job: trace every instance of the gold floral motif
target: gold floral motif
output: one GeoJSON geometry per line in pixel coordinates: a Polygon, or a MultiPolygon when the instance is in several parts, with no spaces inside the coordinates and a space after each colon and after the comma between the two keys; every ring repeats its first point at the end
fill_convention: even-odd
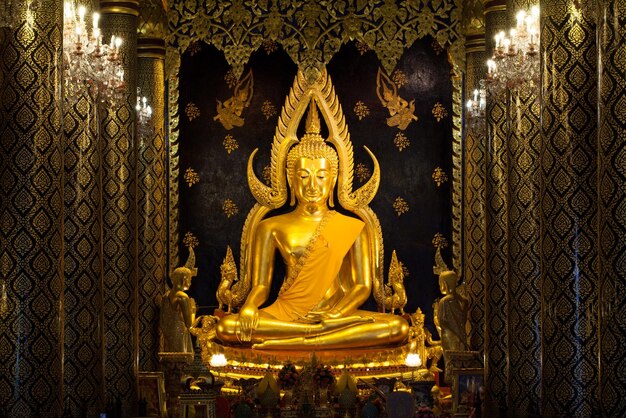
{"type": "Polygon", "coordinates": [[[304,72],[307,79],[312,82],[344,44],[351,40],[356,40],[359,52],[364,53],[366,49],[374,51],[387,72],[391,73],[405,49],[409,47],[418,39],[431,36],[442,45],[450,45],[450,50],[457,62],[461,65],[465,57],[463,47],[464,38],[461,29],[462,8],[460,0],[439,0],[435,1],[417,0],[397,2],[389,0],[370,0],[325,2],[303,1],[294,2],[282,1],[271,2],[265,1],[224,0],[208,2],[173,0],[168,13],[169,25],[172,29],[168,45],[184,52],[191,42],[198,40],[211,44],[222,51],[238,76],[243,73],[243,69],[252,54],[268,39],[275,40],[304,72]]]}
{"type": "Polygon", "coordinates": [[[440,233],[436,233],[432,239],[432,243],[435,248],[445,248],[448,246],[448,242],[446,238],[440,233]]]}
{"type": "Polygon", "coordinates": [[[432,110],[433,117],[434,116],[437,120],[437,122],[439,122],[448,115],[448,113],[441,103],[437,102],[434,106],[432,110]]]}
{"type": "Polygon", "coordinates": [[[271,173],[272,173],[270,165],[265,165],[267,166],[264,166],[262,174],[263,179],[266,184],[269,185],[271,184],[271,173]]]}
{"type": "Polygon", "coordinates": [[[236,127],[240,127],[244,125],[244,118],[241,117],[243,110],[249,106],[253,94],[254,84],[252,70],[250,70],[247,75],[238,82],[234,89],[233,96],[222,103],[219,99],[217,102],[217,114],[213,119],[220,122],[227,131],[236,127]]]}
{"type": "Polygon", "coordinates": [[[417,121],[418,119],[414,113],[415,109],[415,100],[408,101],[400,97],[398,93],[396,84],[379,68],[377,76],[377,87],[376,91],[382,105],[388,109],[390,116],[387,120],[387,125],[391,127],[397,127],[401,130],[405,130],[413,120],[417,121]]]}
{"type": "Polygon", "coordinates": [[[264,100],[261,110],[262,114],[266,117],[266,120],[269,120],[271,117],[276,115],[277,113],[276,107],[274,105],[270,100],[266,100],[265,102],[264,100]]]}
{"type": "Polygon", "coordinates": [[[400,88],[405,85],[408,81],[408,77],[407,77],[406,73],[401,70],[395,70],[392,74],[392,80],[396,85],[399,89],[400,88]]]}
{"type": "Polygon", "coordinates": [[[230,199],[226,199],[223,203],[222,208],[223,212],[225,213],[228,218],[230,218],[235,215],[239,212],[239,210],[236,204],[230,199]]]}
{"type": "Polygon", "coordinates": [[[444,50],[444,49],[439,42],[436,41],[438,40],[433,40],[431,44],[431,46],[436,54],[437,55],[441,54],[444,50]]]}
{"type": "Polygon", "coordinates": [[[193,56],[197,53],[198,53],[202,50],[202,46],[201,42],[197,41],[190,44],[187,50],[191,56],[193,56]]]}
{"type": "Polygon", "coordinates": [[[228,87],[232,89],[233,87],[237,85],[238,79],[238,78],[232,68],[225,73],[224,80],[228,86],[228,87]]]}
{"type": "Polygon", "coordinates": [[[267,38],[263,40],[262,45],[265,51],[268,55],[278,50],[278,43],[271,39],[267,38]]]}
{"type": "Polygon", "coordinates": [[[200,111],[198,107],[192,102],[190,102],[186,105],[185,110],[185,112],[190,122],[194,120],[196,118],[200,116],[200,111]]]}
{"type": "Polygon", "coordinates": [[[356,47],[360,54],[361,55],[370,50],[369,46],[366,43],[358,41],[355,44],[356,47]]]}
{"type": "Polygon", "coordinates": [[[189,167],[186,171],[184,177],[185,181],[188,185],[188,187],[192,187],[195,184],[199,183],[200,179],[198,174],[193,168],[189,167]]]}
{"type": "Polygon", "coordinates": [[[406,265],[402,262],[399,262],[400,266],[402,270],[404,279],[406,279],[410,277],[410,272],[406,265]]]}
{"type": "Polygon", "coordinates": [[[232,135],[229,134],[225,136],[223,143],[224,148],[225,148],[228,153],[229,154],[235,150],[239,147],[239,145],[237,141],[232,135]]]}
{"type": "Polygon", "coordinates": [[[401,197],[397,197],[393,203],[393,207],[397,214],[399,216],[409,211],[409,206],[407,202],[401,197]]]}
{"type": "Polygon", "coordinates": [[[197,237],[191,232],[187,232],[184,237],[183,240],[183,245],[187,247],[195,248],[199,245],[199,241],[197,237]]]}
{"type": "Polygon", "coordinates": [[[370,111],[368,106],[362,101],[357,101],[356,105],[355,103],[354,111],[357,116],[359,120],[361,120],[367,116],[369,115],[370,111]]]}
{"type": "Polygon", "coordinates": [[[448,177],[446,173],[440,167],[436,167],[432,175],[432,179],[434,180],[438,187],[440,187],[444,182],[448,181],[448,177]]]}
{"type": "Polygon", "coordinates": [[[359,162],[356,166],[355,171],[357,177],[361,183],[367,179],[371,177],[371,172],[369,168],[364,164],[359,162]]]}
{"type": "Polygon", "coordinates": [[[403,132],[398,132],[395,137],[394,140],[394,144],[398,149],[400,152],[409,147],[410,145],[410,140],[405,136],[403,132]]]}

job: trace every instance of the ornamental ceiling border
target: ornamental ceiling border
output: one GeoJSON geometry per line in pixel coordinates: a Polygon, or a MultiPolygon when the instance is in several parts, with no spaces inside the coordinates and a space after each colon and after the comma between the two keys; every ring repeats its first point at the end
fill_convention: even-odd
{"type": "MultiPolygon", "coordinates": [[[[463,29],[463,0],[271,0],[175,0],[169,3],[166,66],[169,82],[169,105],[170,179],[177,179],[180,173],[178,151],[179,109],[178,74],[181,56],[193,43],[201,41],[214,46],[222,53],[238,79],[251,56],[267,40],[277,42],[298,66],[310,82],[315,80],[341,46],[353,40],[364,44],[376,54],[386,72],[391,75],[402,54],[417,40],[431,35],[447,52],[452,69],[453,95],[453,155],[452,238],[455,269],[460,267],[461,245],[461,186],[462,147],[461,143],[462,85],[461,73],[465,67],[465,53],[463,29]]],[[[170,266],[178,265],[178,181],[170,181],[169,231],[170,235],[170,266]]]]}
{"type": "Polygon", "coordinates": [[[315,80],[341,46],[352,40],[362,43],[375,52],[386,72],[390,75],[403,53],[416,40],[430,35],[443,47],[447,47],[455,65],[463,69],[464,55],[462,28],[463,0],[298,0],[235,0],[219,1],[177,0],[172,2],[168,12],[169,35],[168,40],[168,70],[176,66],[171,60],[185,51],[193,42],[202,41],[214,46],[224,54],[236,77],[240,77],[252,53],[260,47],[265,39],[278,42],[311,82],[315,80]]]}

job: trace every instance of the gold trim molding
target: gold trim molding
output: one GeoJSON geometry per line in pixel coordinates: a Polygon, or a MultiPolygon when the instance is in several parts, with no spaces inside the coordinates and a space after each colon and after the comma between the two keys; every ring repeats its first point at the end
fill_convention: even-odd
{"type": "Polygon", "coordinates": [[[491,0],[489,1],[485,1],[484,10],[485,15],[489,13],[501,11],[506,11],[507,7],[506,6],[506,1],[504,0],[491,0]]]}
{"type": "Polygon", "coordinates": [[[100,0],[100,13],[105,14],[125,14],[135,16],[139,16],[139,0],[100,0]]]}

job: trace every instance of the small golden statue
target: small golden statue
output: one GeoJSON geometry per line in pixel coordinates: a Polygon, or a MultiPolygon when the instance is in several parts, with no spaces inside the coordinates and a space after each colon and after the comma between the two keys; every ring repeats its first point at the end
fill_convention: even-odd
{"type": "Polygon", "coordinates": [[[193,353],[193,349],[190,332],[190,328],[195,324],[196,302],[185,293],[190,288],[192,277],[197,276],[197,269],[195,266],[195,253],[190,245],[188,259],[184,266],[176,268],[170,276],[172,284],[171,288],[161,299],[160,310],[161,352],[170,353],[193,353]]]}
{"type": "Polygon", "coordinates": [[[217,100],[217,115],[213,118],[222,124],[226,130],[230,130],[236,127],[240,127],[244,125],[244,118],[241,117],[243,110],[248,107],[252,98],[254,87],[254,83],[251,69],[246,76],[241,79],[235,87],[233,96],[225,101],[222,105],[221,101],[217,100]]]}
{"type": "Polygon", "coordinates": [[[398,261],[395,249],[392,253],[392,257],[389,270],[388,280],[390,284],[385,286],[386,289],[385,294],[385,308],[394,313],[396,309],[400,310],[401,315],[405,315],[404,308],[407,303],[407,295],[403,284],[404,276],[401,263],[398,261]]]}
{"type": "Polygon", "coordinates": [[[415,114],[415,105],[412,99],[410,103],[399,96],[395,83],[379,68],[377,76],[377,94],[382,105],[388,109],[390,116],[387,120],[388,126],[392,127],[396,126],[401,130],[405,130],[411,122],[419,120],[415,114]]]}
{"type": "Polygon", "coordinates": [[[231,309],[233,300],[233,294],[231,291],[231,286],[236,282],[238,277],[237,273],[237,269],[230,246],[227,246],[227,253],[221,266],[221,280],[218,286],[217,292],[216,294],[218,302],[218,309],[223,311],[223,306],[227,307],[227,313],[231,313],[231,309]]]}
{"type": "Polygon", "coordinates": [[[410,353],[418,353],[425,366],[428,360],[430,360],[429,372],[434,375],[434,372],[440,371],[437,365],[443,353],[441,345],[441,341],[434,341],[430,332],[424,327],[425,321],[425,316],[419,307],[416,312],[410,315],[411,324],[408,348],[410,353]]]}
{"type": "Polygon", "coordinates": [[[468,302],[463,293],[464,285],[457,286],[459,279],[457,273],[447,267],[441,255],[440,247],[437,247],[435,258],[436,264],[433,268],[434,273],[438,274],[440,290],[444,297],[434,303],[434,321],[441,338],[442,345],[444,352],[444,357],[446,351],[465,351],[469,349],[468,345],[466,329],[467,324],[468,302]]]}
{"type": "Polygon", "coordinates": [[[252,168],[253,153],[248,162],[248,180],[250,188],[258,203],[249,213],[242,236],[241,282],[251,284],[239,313],[224,316],[217,325],[217,338],[226,344],[253,343],[252,348],[294,350],[397,346],[407,341],[409,327],[407,321],[398,315],[358,310],[369,297],[373,288],[382,294],[382,235],[377,218],[368,205],[376,193],[380,177],[380,169],[374,156],[368,151],[374,162],[374,172],[371,179],[356,191],[352,191],[353,165],[352,147],[342,110],[325,70],[312,86],[300,71],[281,114],[271,152],[271,188],[257,178],[252,168]],[[287,272],[276,300],[267,306],[273,275],[274,262],[276,251],[282,256],[287,272]],[[265,217],[271,210],[282,207],[289,199],[294,208],[291,212],[271,217],[265,217]],[[335,185],[339,205],[356,216],[348,216],[333,210],[335,185]],[[323,113],[328,131],[328,140],[322,138],[318,104],[323,113]],[[308,106],[304,137],[297,139],[298,125],[308,106]]]}

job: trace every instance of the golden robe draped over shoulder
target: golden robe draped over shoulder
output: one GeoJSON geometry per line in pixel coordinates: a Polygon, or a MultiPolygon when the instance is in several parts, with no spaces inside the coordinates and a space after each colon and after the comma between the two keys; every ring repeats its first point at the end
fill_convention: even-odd
{"type": "Polygon", "coordinates": [[[287,288],[284,286],[275,302],[262,310],[278,320],[293,321],[305,315],[321,301],[334,281],[338,280],[338,275],[345,257],[359,235],[364,226],[363,221],[334,212],[322,226],[320,232],[313,236],[309,247],[301,257],[305,257],[300,271],[287,288]]]}

